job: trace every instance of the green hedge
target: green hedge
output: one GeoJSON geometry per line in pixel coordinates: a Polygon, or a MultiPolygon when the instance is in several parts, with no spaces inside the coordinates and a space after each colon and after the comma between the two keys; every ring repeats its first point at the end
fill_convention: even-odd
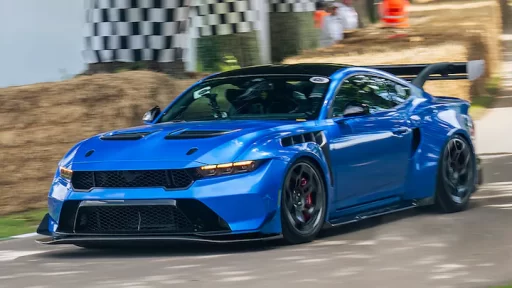
{"type": "Polygon", "coordinates": [[[319,40],[319,34],[317,30],[314,26],[314,21],[313,12],[288,12],[271,12],[269,14],[272,57],[272,62],[278,63],[284,60],[285,58],[299,54],[304,50],[318,48],[319,40]]]}
{"type": "Polygon", "coordinates": [[[198,39],[197,44],[198,71],[209,72],[217,72],[225,69],[225,57],[235,56],[237,64],[243,67],[261,64],[260,52],[258,42],[258,35],[256,31],[252,32],[242,33],[227,35],[220,35],[203,37],[198,39]]]}

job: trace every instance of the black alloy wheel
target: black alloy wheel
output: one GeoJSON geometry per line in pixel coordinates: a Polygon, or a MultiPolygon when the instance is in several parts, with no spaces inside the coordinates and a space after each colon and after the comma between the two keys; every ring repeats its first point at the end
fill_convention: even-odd
{"type": "Polygon", "coordinates": [[[443,211],[448,213],[461,211],[467,208],[471,195],[475,188],[476,158],[472,148],[468,142],[462,136],[454,135],[447,143],[441,155],[438,179],[438,185],[436,195],[436,203],[443,211]]]}
{"type": "Polygon", "coordinates": [[[285,178],[282,194],[281,205],[281,217],[284,240],[290,244],[299,244],[313,241],[323,226],[326,212],[326,192],[323,179],[320,175],[319,169],[311,162],[307,160],[299,160],[290,168],[285,178]]]}

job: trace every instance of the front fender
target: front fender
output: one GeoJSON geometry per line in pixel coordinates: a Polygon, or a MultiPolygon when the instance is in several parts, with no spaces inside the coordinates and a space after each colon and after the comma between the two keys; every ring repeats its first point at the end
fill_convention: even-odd
{"type": "MultiPolygon", "coordinates": [[[[330,208],[330,203],[334,202],[334,191],[331,179],[330,168],[321,147],[317,144],[312,142],[297,144],[283,148],[279,143],[279,149],[269,151],[258,149],[253,149],[236,160],[241,161],[253,159],[262,159],[264,155],[271,156],[266,158],[273,158],[285,162],[285,171],[288,171],[297,160],[303,158],[307,158],[316,164],[323,179],[327,195],[327,212],[330,208]]],[[[281,196],[282,191],[280,191],[279,200],[281,196]]]]}

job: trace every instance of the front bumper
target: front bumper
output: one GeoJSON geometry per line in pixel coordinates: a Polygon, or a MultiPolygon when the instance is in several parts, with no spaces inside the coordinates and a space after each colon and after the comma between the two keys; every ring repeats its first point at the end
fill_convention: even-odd
{"type": "Polygon", "coordinates": [[[235,243],[255,241],[264,241],[277,240],[282,238],[282,234],[264,234],[257,231],[246,231],[242,233],[233,234],[229,232],[194,233],[177,235],[91,235],[69,234],[57,233],[51,232],[50,224],[52,223],[49,214],[46,214],[37,229],[37,233],[41,235],[53,235],[36,240],[37,243],[48,245],[73,244],[119,244],[128,243],[132,244],[139,243],[143,244],[149,242],[152,244],[156,242],[188,242],[211,243],[235,243]]]}
{"type": "MultiPolygon", "coordinates": [[[[251,173],[206,179],[199,180],[186,190],[176,190],[172,191],[156,188],[100,189],[94,189],[89,192],[76,192],[68,184],[59,179],[54,181],[49,194],[49,214],[42,220],[37,233],[48,237],[38,242],[45,244],[64,244],[88,242],[137,241],[158,241],[163,240],[211,242],[236,242],[263,239],[273,239],[280,236],[279,195],[286,163],[280,160],[270,160],[251,173]],[[139,218],[139,230],[110,233],[108,230],[89,230],[80,228],[84,209],[97,208],[96,203],[110,207],[115,206],[134,207],[146,202],[159,205],[144,209],[153,219],[169,216],[165,214],[155,214],[153,207],[164,207],[158,202],[170,202],[174,202],[175,209],[183,212],[191,229],[176,231],[155,230],[153,231],[143,230],[145,216],[138,212],[129,211],[130,215],[124,216],[109,214],[119,218],[121,222],[134,215],[139,218]]],[[[92,222],[92,218],[87,215],[86,220],[92,222]]]]}

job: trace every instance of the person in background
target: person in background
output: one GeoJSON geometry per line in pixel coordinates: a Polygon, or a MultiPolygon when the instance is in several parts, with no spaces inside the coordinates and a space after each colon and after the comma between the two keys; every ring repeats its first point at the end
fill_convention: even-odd
{"type": "Polygon", "coordinates": [[[320,47],[326,47],[331,46],[337,43],[342,40],[343,40],[344,34],[343,20],[338,14],[338,9],[337,5],[329,5],[327,9],[328,15],[324,17],[323,22],[320,43],[320,47]]]}
{"type": "Polygon", "coordinates": [[[335,4],[338,8],[338,15],[342,18],[344,27],[344,30],[353,30],[358,28],[359,24],[358,18],[358,14],[353,6],[352,0],[341,0],[340,3],[335,3],[335,4]]]}
{"type": "Polygon", "coordinates": [[[315,28],[320,29],[321,29],[323,25],[323,18],[329,14],[326,10],[326,5],[324,1],[318,1],[314,4],[316,4],[316,9],[314,13],[314,22],[315,28]]]}

